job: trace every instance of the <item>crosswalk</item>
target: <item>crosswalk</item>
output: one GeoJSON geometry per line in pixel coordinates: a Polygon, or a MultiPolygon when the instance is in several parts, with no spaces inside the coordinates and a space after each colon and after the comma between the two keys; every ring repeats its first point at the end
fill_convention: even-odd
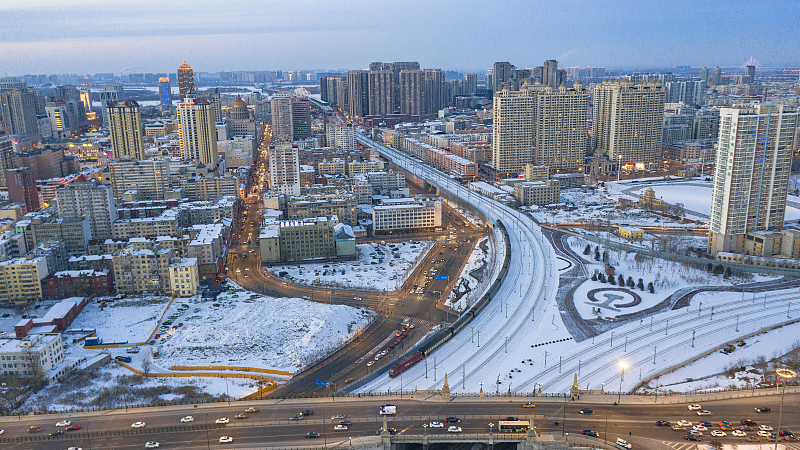
{"type": "MultiPolygon", "coordinates": [[[[687,450],[704,449],[705,445],[692,442],[682,442],[660,441],[665,445],[676,450],[687,450]]],[[[778,446],[786,450],[800,450],[800,443],[782,442],[778,446]]],[[[766,448],[772,448],[773,443],[760,442],[763,444],[769,444],[770,447],[764,446],[766,448]]],[[[758,443],[752,443],[751,445],[758,446],[758,443]]],[[[743,442],[736,442],[741,445],[746,443],[743,442]]],[[[728,442],[723,442],[723,444],[728,444],[728,442]]]]}

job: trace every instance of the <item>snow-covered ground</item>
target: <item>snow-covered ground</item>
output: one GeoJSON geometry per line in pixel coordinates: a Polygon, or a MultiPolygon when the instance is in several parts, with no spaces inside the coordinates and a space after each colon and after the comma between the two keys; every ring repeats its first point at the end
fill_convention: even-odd
{"type": "MultiPolygon", "coordinates": [[[[176,330],[167,332],[160,340],[161,358],[157,360],[158,366],[183,365],[197,366],[210,365],[228,365],[274,369],[297,372],[313,359],[336,347],[369,322],[372,314],[369,310],[341,305],[323,304],[295,298],[272,298],[242,290],[219,295],[215,300],[206,301],[196,298],[186,303],[190,306],[173,321],[185,324],[176,330]]],[[[174,304],[168,313],[178,312],[179,304],[174,304]]]]}
{"type": "Polygon", "coordinates": [[[377,244],[357,244],[358,260],[345,262],[316,264],[274,266],[267,269],[276,275],[287,271],[286,278],[297,284],[312,286],[366,289],[378,291],[393,291],[399,289],[407,276],[424,256],[434,242],[428,241],[377,244]]]}
{"type": "Polygon", "coordinates": [[[476,279],[470,273],[476,269],[483,268],[481,279],[484,280],[489,272],[489,265],[492,260],[493,249],[489,242],[489,237],[484,237],[478,241],[468,259],[458,281],[444,304],[460,311],[465,309],[469,300],[474,297],[474,293],[481,280],[476,279]],[[468,289],[470,291],[462,295],[459,295],[468,289]],[[482,250],[485,245],[488,251],[482,250]],[[458,297],[458,301],[453,302],[458,297]]]}
{"type": "Polygon", "coordinates": [[[96,329],[97,335],[104,343],[134,343],[146,341],[155,328],[162,313],[169,302],[170,297],[128,297],[122,300],[106,301],[106,307],[101,309],[99,301],[104,299],[99,298],[85,306],[83,310],[72,323],[70,330],[87,330],[96,329]]]}
{"type": "MultiPolygon", "coordinates": [[[[585,222],[600,220],[604,223],[609,219],[612,225],[636,225],[691,226],[690,224],[683,224],[648,211],[637,209],[616,209],[616,199],[619,195],[608,196],[599,190],[576,188],[561,191],[561,202],[567,207],[544,207],[532,208],[531,214],[538,221],[544,223],[585,222]]],[[[624,196],[632,201],[636,201],[636,197],[624,196]]]]}
{"type": "MultiPolygon", "coordinates": [[[[695,178],[690,181],[683,180],[679,181],[655,181],[645,184],[639,183],[633,184],[629,181],[607,183],[611,195],[616,198],[624,191],[634,187],[641,187],[630,192],[636,194],[643,194],[647,188],[653,188],[656,197],[672,205],[682,203],[685,209],[697,212],[706,215],[710,215],[713,183],[704,179],[695,178]]],[[[800,210],[787,203],[785,221],[795,221],[800,219],[800,210]]]]}

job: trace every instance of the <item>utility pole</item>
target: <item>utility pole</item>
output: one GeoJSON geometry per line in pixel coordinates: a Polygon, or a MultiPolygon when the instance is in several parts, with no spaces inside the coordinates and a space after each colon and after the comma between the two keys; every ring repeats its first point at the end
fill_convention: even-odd
{"type": "Polygon", "coordinates": [[[508,337],[505,337],[505,343],[504,345],[505,349],[504,353],[507,353],[507,347],[508,337]]]}
{"type": "Polygon", "coordinates": [[[654,356],[653,363],[655,366],[656,362],[656,354],[657,346],[654,346],[654,356]]]}
{"type": "Polygon", "coordinates": [[[628,351],[627,350],[627,344],[628,336],[626,335],[625,339],[624,348],[624,352],[628,351]]]}
{"type": "MultiPolygon", "coordinates": [[[[695,335],[696,331],[697,330],[693,330],[691,347],[694,348],[695,335]]],[[[737,319],[738,321],[738,317],[737,315],[737,319]]]]}
{"type": "Polygon", "coordinates": [[[547,354],[549,352],[545,351],[544,358],[544,367],[546,367],[546,364],[547,354]]]}

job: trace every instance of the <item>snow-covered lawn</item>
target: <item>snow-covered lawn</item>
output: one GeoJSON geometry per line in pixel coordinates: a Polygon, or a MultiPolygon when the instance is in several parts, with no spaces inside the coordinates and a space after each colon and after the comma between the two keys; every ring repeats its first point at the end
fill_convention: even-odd
{"type": "MultiPolygon", "coordinates": [[[[610,194],[618,194],[632,187],[641,187],[630,192],[641,195],[649,187],[654,190],[656,197],[672,205],[682,203],[686,209],[706,215],[710,215],[713,184],[714,183],[695,178],[690,181],[656,181],[645,184],[634,184],[624,181],[619,183],[613,182],[607,183],[610,194]]],[[[785,218],[786,222],[800,219],[800,209],[787,205],[785,218]]],[[[795,196],[789,200],[795,200],[795,196]]]]}
{"type": "Polygon", "coordinates": [[[357,244],[358,261],[332,263],[274,266],[267,269],[276,275],[287,271],[286,279],[298,284],[312,286],[366,289],[378,291],[394,291],[401,287],[407,275],[424,256],[433,243],[428,241],[377,244],[357,244]]]}
{"type": "MultiPolygon", "coordinates": [[[[221,294],[214,300],[194,299],[188,303],[189,307],[174,320],[174,324],[183,323],[184,325],[160,338],[161,357],[154,362],[166,368],[172,365],[227,365],[266,368],[296,372],[313,360],[334,348],[368,323],[372,314],[369,310],[341,305],[323,304],[295,298],[273,298],[238,289],[234,292],[221,294]]],[[[180,303],[175,303],[168,313],[178,312],[180,303]]]]}
{"type": "MultiPolygon", "coordinates": [[[[637,209],[616,209],[616,199],[620,195],[615,195],[611,199],[599,190],[588,188],[577,188],[562,190],[560,200],[565,206],[544,206],[532,209],[531,214],[538,221],[544,223],[584,222],[600,220],[605,224],[609,217],[611,225],[638,225],[691,226],[658,215],[648,211],[637,209]]],[[[636,197],[624,196],[635,202],[636,197]]]]}
{"type": "Polygon", "coordinates": [[[89,330],[96,329],[97,335],[105,343],[135,343],[145,341],[156,326],[159,319],[170,299],[169,297],[129,297],[122,300],[107,301],[105,308],[101,309],[99,303],[100,298],[86,305],[69,328],[73,330],[85,329],[89,330]]]}

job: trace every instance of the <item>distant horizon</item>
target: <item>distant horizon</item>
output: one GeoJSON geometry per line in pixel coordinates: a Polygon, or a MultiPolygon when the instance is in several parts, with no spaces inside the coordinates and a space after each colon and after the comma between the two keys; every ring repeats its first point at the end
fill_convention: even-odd
{"type": "Polygon", "coordinates": [[[246,1],[175,0],[168,2],[153,0],[3,0],[0,9],[6,27],[0,29],[0,74],[157,73],[168,67],[171,74],[184,59],[196,70],[206,72],[251,70],[246,67],[362,67],[372,61],[418,61],[426,68],[451,68],[468,73],[484,71],[496,61],[508,61],[520,67],[538,66],[546,59],[558,59],[560,67],[590,66],[621,70],[683,66],[736,68],[752,57],[765,67],[800,67],[800,47],[797,43],[798,0],[775,0],[754,5],[750,0],[730,0],[724,3],[689,0],[657,0],[634,4],[621,0],[608,0],[600,6],[594,1],[576,0],[568,4],[552,0],[504,0],[493,4],[474,0],[431,2],[420,0],[326,2],[321,0],[272,1],[265,5],[246,1]]]}

